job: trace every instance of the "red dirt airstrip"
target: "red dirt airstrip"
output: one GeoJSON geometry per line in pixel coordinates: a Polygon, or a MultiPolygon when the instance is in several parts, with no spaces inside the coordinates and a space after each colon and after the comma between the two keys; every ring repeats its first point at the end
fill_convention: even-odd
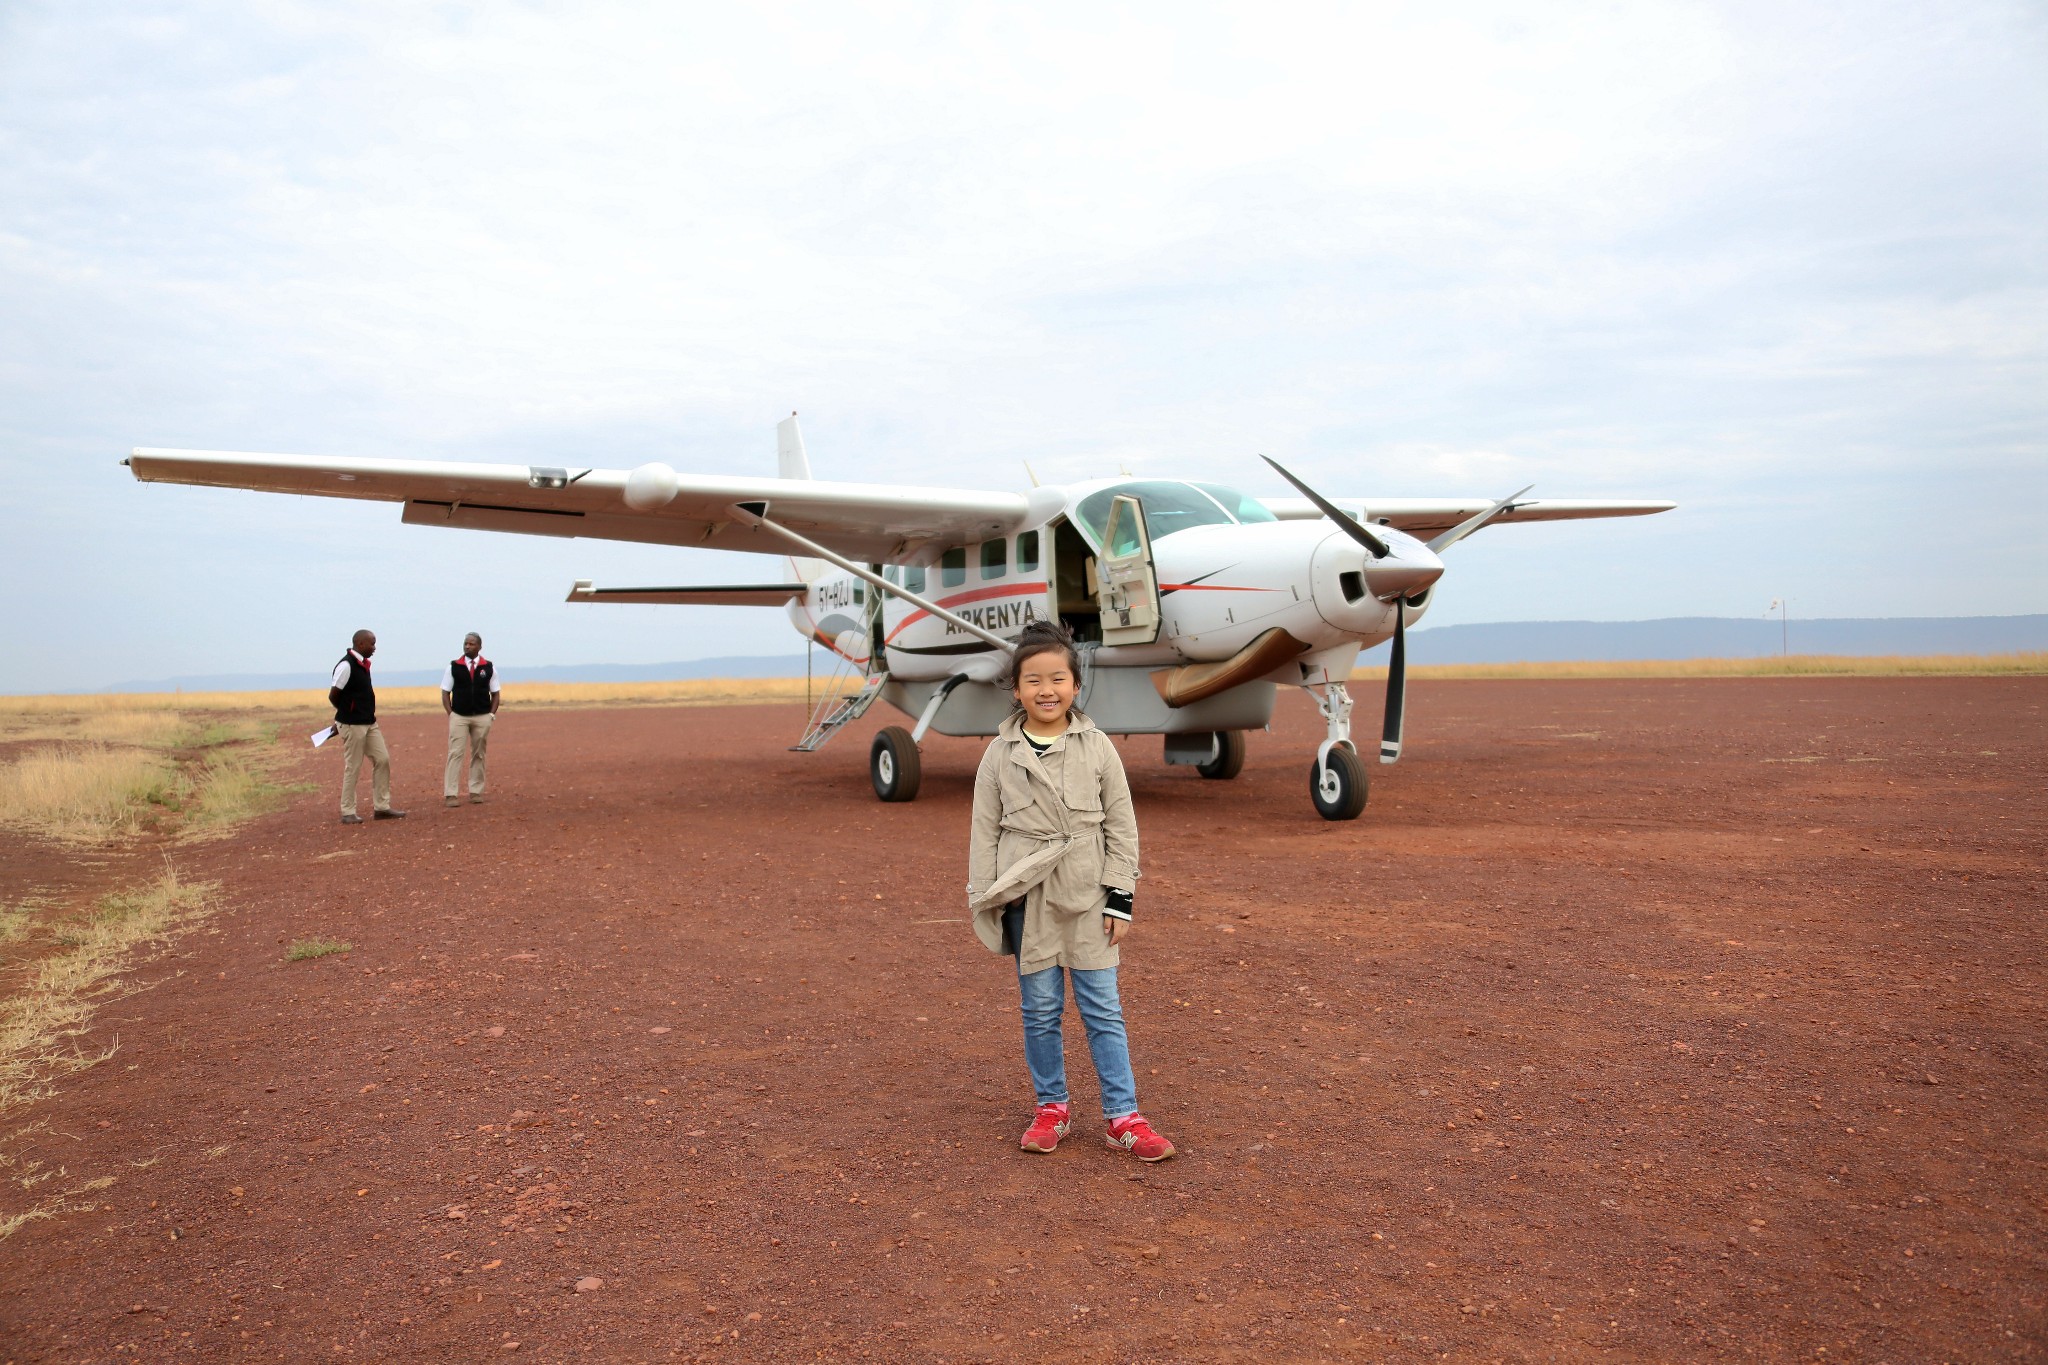
{"type": "MultiPolygon", "coordinates": [[[[1102,1147],[1091,1072],[1070,1015],[1077,1131],[1049,1158],[1016,1150],[1029,1105],[1010,977],[962,923],[966,810],[979,742],[933,739],[917,803],[883,807],[866,785],[867,721],[814,756],[785,752],[801,721],[795,706],[521,713],[514,693],[493,739],[490,804],[441,809],[439,717],[389,720],[404,823],[337,825],[331,751],[294,760],[319,789],[225,841],[177,850],[182,875],[218,882],[219,916],[134,977],[154,985],[105,1009],[92,1036],[121,1050],[40,1107],[27,1154],[116,1181],[93,1209],[30,1225],[0,1244],[0,1360],[1631,1360],[2020,1361],[2048,1355],[2048,899],[2043,890],[2048,678],[1418,683],[1403,764],[1380,769],[1364,819],[1328,825],[1307,804],[1312,713],[1292,696],[1235,783],[1162,766],[1156,740],[1126,740],[1147,869],[1122,980],[1145,1110],[1183,1153],[1153,1168],[1102,1147]],[[350,954],[288,964],[285,945],[318,934],[349,940],[350,954]]],[[[0,871],[18,878],[40,853],[15,841],[0,871]]]]}

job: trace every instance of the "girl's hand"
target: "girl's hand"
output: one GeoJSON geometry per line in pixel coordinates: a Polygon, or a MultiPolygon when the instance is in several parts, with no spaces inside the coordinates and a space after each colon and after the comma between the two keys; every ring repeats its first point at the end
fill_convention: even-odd
{"type": "Polygon", "coordinates": [[[1127,934],[1131,926],[1131,921],[1105,915],[1103,921],[1105,932],[1112,946],[1118,945],[1127,934]]]}

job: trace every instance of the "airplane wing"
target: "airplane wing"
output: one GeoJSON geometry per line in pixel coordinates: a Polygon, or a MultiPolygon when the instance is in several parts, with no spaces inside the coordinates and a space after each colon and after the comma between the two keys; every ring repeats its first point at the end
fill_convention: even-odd
{"type": "MultiPolygon", "coordinates": [[[[1492,506],[1492,499],[1446,500],[1403,498],[1366,499],[1341,497],[1332,499],[1347,511],[1360,510],[1375,523],[1380,521],[1424,540],[1454,527],[1492,506]]],[[[1649,515],[1673,509],[1675,502],[1656,500],[1603,501],[1530,498],[1513,503],[1487,524],[1585,519],[1649,515]]],[[[1323,514],[1307,499],[1261,498],[1260,502],[1280,520],[1315,519],[1323,514]]]]}
{"type": "Polygon", "coordinates": [[[988,539],[1046,519],[1064,502],[1059,489],[1033,489],[1030,495],[924,487],[682,474],[659,462],[625,470],[137,448],[125,462],[138,480],[401,503],[405,523],[569,537],[582,537],[781,554],[786,547],[770,535],[733,521],[725,510],[737,503],[765,503],[771,519],[851,559],[884,564],[934,561],[944,549],[988,539]]]}
{"type": "Polygon", "coordinates": [[[596,603],[691,605],[780,606],[805,596],[808,587],[801,583],[675,587],[594,588],[589,580],[576,581],[566,600],[571,602],[596,603]]]}

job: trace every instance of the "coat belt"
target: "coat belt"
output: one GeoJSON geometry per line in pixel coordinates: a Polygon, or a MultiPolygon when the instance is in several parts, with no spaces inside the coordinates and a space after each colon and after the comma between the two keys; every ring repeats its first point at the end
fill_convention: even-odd
{"type": "Polygon", "coordinates": [[[970,912],[977,913],[1003,906],[1045,879],[1053,868],[1074,846],[1078,839],[1074,834],[1061,835],[1030,835],[1047,841],[1044,845],[1011,865],[970,904],[970,912]]]}

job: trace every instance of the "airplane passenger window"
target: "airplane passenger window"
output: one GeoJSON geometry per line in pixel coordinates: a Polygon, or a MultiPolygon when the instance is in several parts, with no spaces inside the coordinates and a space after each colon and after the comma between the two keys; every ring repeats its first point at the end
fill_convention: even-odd
{"type": "Polygon", "coordinates": [[[980,557],[980,577],[984,580],[994,579],[1002,577],[1006,571],[1006,561],[1007,541],[1000,539],[982,543],[980,557]]]}
{"type": "Polygon", "coordinates": [[[1039,568],[1039,532],[1031,531],[1020,534],[1017,538],[1016,569],[1020,574],[1034,572],[1039,568]]]}
{"type": "Polygon", "coordinates": [[[856,579],[852,590],[853,596],[853,602],[856,606],[864,605],[864,595],[865,583],[856,579]]]}
{"type": "Polygon", "coordinates": [[[944,587],[957,587],[966,581],[966,553],[964,547],[957,547],[944,552],[941,563],[941,582],[944,587]]]}
{"type": "Polygon", "coordinates": [[[892,584],[900,584],[902,580],[902,571],[899,566],[891,565],[883,568],[882,575],[885,580],[892,584]]]}
{"type": "Polygon", "coordinates": [[[1081,500],[1074,513],[1099,546],[1106,532],[1105,524],[1113,499],[1119,495],[1137,496],[1145,513],[1148,532],[1154,543],[1180,530],[1196,526],[1232,524],[1230,515],[1208,496],[1190,484],[1180,482],[1147,480],[1122,483],[1098,491],[1081,500]]]}
{"type": "Polygon", "coordinates": [[[921,567],[905,567],[903,585],[908,592],[921,595],[926,591],[926,570],[921,567]]]}

